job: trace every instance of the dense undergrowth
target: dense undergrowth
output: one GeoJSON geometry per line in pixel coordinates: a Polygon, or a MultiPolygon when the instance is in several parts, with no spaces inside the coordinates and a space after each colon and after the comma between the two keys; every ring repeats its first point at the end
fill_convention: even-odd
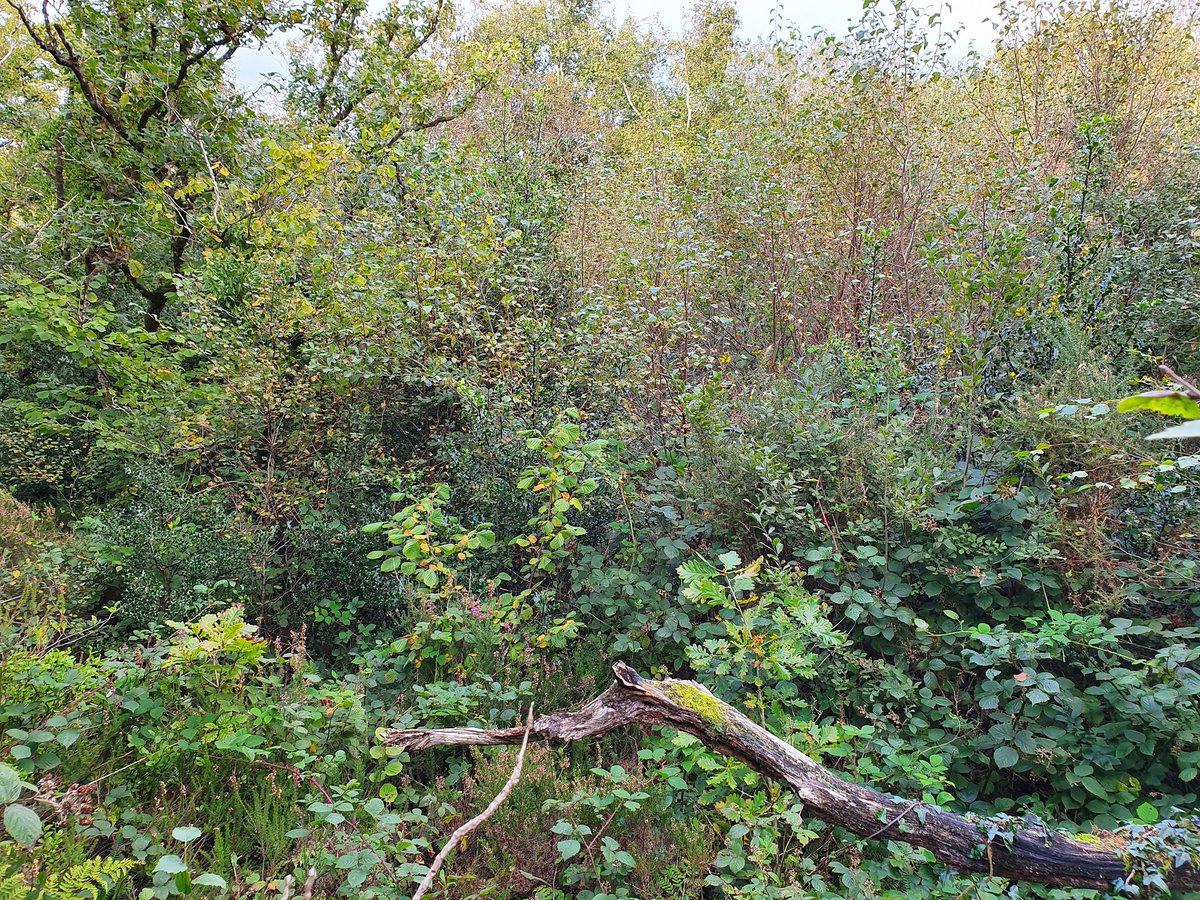
{"type": "MultiPolygon", "coordinates": [[[[513,751],[404,753],[381,745],[378,730],[394,725],[504,724],[579,702],[607,686],[612,662],[694,679],[844,776],[999,822],[1026,813],[1086,835],[1195,812],[1200,761],[1200,443],[1144,441],[1149,420],[1115,412],[1166,361],[1199,373],[1200,117],[1193,23],[1177,5],[1031,2],[1000,7],[995,49],[966,58],[928,12],[870,4],[849,36],[808,38],[780,27],[767,43],[741,42],[733,8],[701,4],[682,37],[611,20],[589,4],[514,0],[468,18],[445,3],[367,4],[92,0],[4,14],[0,71],[0,593],[0,897],[296,896],[312,869],[312,896],[408,897],[447,834],[496,795],[513,767],[513,751]],[[227,80],[230,52],[287,27],[298,42],[274,103],[249,99],[227,80]]],[[[493,820],[453,857],[436,890],[446,898],[1093,897],[1097,894],[956,875],[905,844],[861,840],[808,817],[792,794],[686,736],[614,733],[597,744],[530,749],[522,782],[493,820]]],[[[1118,893],[1156,892],[1174,835],[1150,830],[1118,893]]]]}

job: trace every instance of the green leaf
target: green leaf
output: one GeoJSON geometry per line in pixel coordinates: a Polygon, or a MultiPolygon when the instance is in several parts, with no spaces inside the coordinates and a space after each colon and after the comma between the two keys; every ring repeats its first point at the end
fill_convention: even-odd
{"type": "Polygon", "coordinates": [[[1200,419],[1200,404],[1181,392],[1154,391],[1122,399],[1117,406],[1118,411],[1123,412],[1146,410],[1187,419],[1200,419]]]}
{"type": "Polygon", "coordinates": [[[172,830],[172,837],[176,840],[186,843],[199,838],[203,833],[200,829],[190,826],[181,826],[172,830]]]}
{"type": "Polygon", "coordinates": [[[684,581],[695,581],[699,578],[708,578],[716,575],[716,567],[706,559],[697,558],[690,559],[676,570],[684,581]]]}
{"type": "Polygon", "coordinates": [[[158,861],[153,872],[163,872],[172,875],[187,871],[187,866],[178,855],[168,855],[161,857],[158,861]]]}
{"type": "Polygon", "coordinates": [[[39,817],[34,811],[21,804],[10,804],[4,809],[3,820],[6,830],[13,840],[27,848],[31,847],[36,843],[42,832],[42,825],[39,817]]]}
{"type": "Polygon", "coordinates": [[[1016,749],[1006,746],[995,748],[993,755],[994,760],[997,766],[1002,769],[1011,767],[1017,763],[1019,759],[1019,755],[1016,749]]]}
{"type": "Polygon", "coordinates": [[[557,842],[556,846],[560,854],[564,860],[572,858],[579,853],[581,849],[581,845],[579,841],[575,839],[566,839],[561,841],[557,842]]]}
{"type": "Polygon", "coordinates": [[[227,883],[223,877],[215,873],[203,873],[192,880],[193,885],[206,886],[211,886],[223,890],[227,889],[227,883]]]}
{"type": "Polygon", "coordinates": [[[7,765],[0,764],[0,805],[11,803],[17,799],[21,790],[20,778],[17,772],[7,765]]]}

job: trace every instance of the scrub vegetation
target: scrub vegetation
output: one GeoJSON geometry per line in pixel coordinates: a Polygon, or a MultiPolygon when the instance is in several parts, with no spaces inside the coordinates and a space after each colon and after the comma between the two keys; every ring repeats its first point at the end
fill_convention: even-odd
{"type": "MultiPolygon", "coordinates": [[[[844,778],[977,820],[988,845],[1038,823],[1126,850],[1111,895],[1156,895],[1200,856],[1200,406],[1187,377],[1200,374],[1200,61],[1193,9],[1159,0],[1001,0],[992,46],[968,53],[936,10],[870,0],[847,34],[812,33],[779,11],[766,38],[742,38],[734,5],[700,0],[680,33],[616,18],[590,0],[502,0],[479,9],[444,0],[0,0],[0,898],[411,897],[448,835],[496,797],[516,762],[509,747],[405,750],[382,740],[388,728],[509,727],[599,695],[624,661],[711,723],[733,708],[844,778]],[[239,89],[234,66],[266,39],[288,50],[278,73],[239,89]]],[[[624,727],[591,742],[528,747],[520,782],[492,818],[455,849],[428,896],[446,898],[1091,898],[1105,893],[956,872],[902,840],[860,837],[809,815],[795,793],[680,730],[624,727]]]]}

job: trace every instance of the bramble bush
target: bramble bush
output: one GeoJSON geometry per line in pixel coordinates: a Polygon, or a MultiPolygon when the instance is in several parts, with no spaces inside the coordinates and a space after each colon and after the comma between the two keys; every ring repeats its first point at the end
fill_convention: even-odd
{"type": "MultiPolygon", "coordinates": [[[[734,5],[703,0],[675,36],[566,0],[507,1],[469,17],[448,1],[371,4],[82,0],[40,15],[0,11],[0,898],[409,897],[451,831],[496,795],[516,760],[512,749],[403,753],[381,741],[387,727],[512,726],[602,692],[618,659],[653,677],[693,678],[841,776],[973,816],[999,840],[1024,816],[1099,841],[1129,822],[1128,873],[1113,895],[1160,893],[1165,864],[1200,857],[1190,820],[1200,783],[1200,409],[1185,376],[1200,371],[1200,144],[1195,26],[1174,3],[1001,3],[992,47],[963,57],[946,14],[869,0],[849,33],[815,38],[778,13],[768,40],[743,39],[734,5]],[[289,34],[276,103],[233,77],[244,46],[289,34]]],[[[589,745],[528,748],[524,778],[492,820],[452,853],[431,898],[1001,898],[1019,890],[993,877],[956,875],[906,843],[864,840],[813,819],[791,792],[681,732],[618,730],[589,745]]],[[[1069,900],[1101,892],[1023,885],[1021,895],[1069,900]]]]}

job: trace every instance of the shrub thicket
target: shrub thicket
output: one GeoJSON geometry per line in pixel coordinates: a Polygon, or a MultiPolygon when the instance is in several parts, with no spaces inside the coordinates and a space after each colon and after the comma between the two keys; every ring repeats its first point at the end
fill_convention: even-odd
{"type": "MultiPolygon", "coordinates": [[[[936,14],[870,1],[852,32],[809,39],[780,23],[769,41],[742,41],[734,7],[704,0],[680,36],[612,19],[589,3],[513,0],[467,18],[448,3],[311,3],[87,0],[54,8],[12,7],[0,22],[0,801],[0,897],[316,896],[409,897],[443,839],[505,783],[513,752],[402,752],[379,742],[386,726],[514,724],[530,704],[547,713],[603,690],[613,661],[697,681],[844,776],[1002,823],[1022,813],[1098,836],[1122,822],[1150,823],[1200,806],[1200,452],[1193,441],[1145,442],[1146,422],[1115,409],[1166,361],[1200,373],[1200,94],[1193,22],[1173,3],[1001,3],[994,48],[965,56],[936,14]],[[261,103],[231,83],[229,60],[242,45],[286,33],[297,40],[274,102],[261,103]]],[[[794,796],[683,734],[667,731],[529,752],[523,780],[493,820],[453,857],[437,888],[442,897],[633,898],[1001,897],[1011,890],[996,878],[955,875],[906,844],[862,840],[809,818],[794,796]]],[[[1126,891],[1161,887],[1155,857],[1132,860],[1126,891]]],[[[1029,887],[1028,896],[1085,897],[1096,892],[1029,887]]]]}

